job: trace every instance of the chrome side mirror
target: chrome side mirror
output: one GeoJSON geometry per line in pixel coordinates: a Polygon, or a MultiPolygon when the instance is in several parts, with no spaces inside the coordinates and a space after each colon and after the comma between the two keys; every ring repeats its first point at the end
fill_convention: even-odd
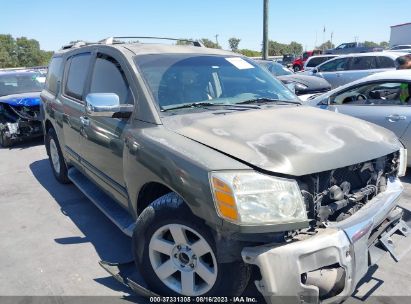
{"type": "Polygon", "coordinates": [[[86,96],[86,112],[88,116],[112,117],[115,112],[120,112],[120,105],[119,96],[114,93],[91,93],[86,96]]]}

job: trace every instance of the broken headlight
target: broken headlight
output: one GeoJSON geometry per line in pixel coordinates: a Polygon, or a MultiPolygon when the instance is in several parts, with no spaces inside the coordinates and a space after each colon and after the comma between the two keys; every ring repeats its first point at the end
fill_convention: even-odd
{"type": "Polygon", "coordinates": [[[10,134],[14,134],[18,133],[18,123],[7,123],[7,127],[10,134]]]}
{"type": "Polygon", "coordinates": [[[217,211],[220,217],[240,225],[258,225],[299,222],[308,220],[304,202],[299,188],[297,182],[293,180],[269,176],[252,171],[226,171],[224,172],[212,172],[210,175],[210,181],[214,200],[217,211]]]}

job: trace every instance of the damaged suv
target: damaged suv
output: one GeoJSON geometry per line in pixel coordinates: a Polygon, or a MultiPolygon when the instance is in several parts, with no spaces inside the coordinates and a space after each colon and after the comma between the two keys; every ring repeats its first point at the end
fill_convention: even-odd
{"type": "Polygon", "coordinates": [[[231,52],[203,47],[197,43],[192,46],[134,43],[122,43],[115,39],[108,39],[98,43],[76,43],[55,53],[51,61],[46,88],[41,94],[44,116],[45,143],[54,175],[62,183],[72,182],[132,239],[135,263],[149,289],[160,295],[208,296],[212,295],[229,296],[242,294],[252,275],[257,288],[269,303],[277,302],[276,296],[290,296],[298,302],[323,300],[338,301],[352,294],[360,280],[384,252],[389,251],[397,260],[396,242],[403,242],[410,230],[402,219],[403,211],[397,204],[403,189],[398,177],[404,174],[406,166],[406,150],[393,133],[376,125],[354,118],[300,105],[296,96],[266,71],[247,58],[231,52]]]}
{"type": "Polygon", "coordinates": [[[40,114],[40,93],[43,88],[45,78],[40,73],[33,71],[15,70],[17,71],[0,71],[0,146],[5,147],[10,147],[14,142],[22,140],[26,138],[38,137],[43,135],[40,114]]]}

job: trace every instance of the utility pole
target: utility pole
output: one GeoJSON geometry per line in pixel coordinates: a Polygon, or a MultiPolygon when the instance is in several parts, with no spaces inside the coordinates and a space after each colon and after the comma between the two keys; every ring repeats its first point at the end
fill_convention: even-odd
{"type": "Polygon", "coordinates": [[[216,44],[218,47],[218,36],[220,35],[216,34],[215,37],[216,44]]]}
{"type": "Polygon", "coordinates": [[[333,32],[331,32],[331,38],[330,40],[331,44],[331,48],[332,46],[333,36],[333,32]]]}
{"type": "Polygon", "coordinates": [[[262,0],[264,1],[263,10],[263,59],[266,60],[268,59],[268,14],[269,0],[262,0]]]}

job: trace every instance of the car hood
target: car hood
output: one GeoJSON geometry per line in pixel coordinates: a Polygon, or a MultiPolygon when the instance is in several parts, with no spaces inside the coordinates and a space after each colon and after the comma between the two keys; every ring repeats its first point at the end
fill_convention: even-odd
{"type": "Polygon", "coordinates": [[[203,144],[248,164],[250,166],[277,173],[299,176],[338,168],[377,158],[399,150],[401,144],[392,132],[373,124],[345,115],[305,106],[275,106],[257,110],[235,111],[224,111],[193,113],[167,116],[162,119],[165,127],[181,135],[203,144]]]}
{"type": "Polygon", "coordinates": [[[36,106],[40,105],[40,92],[34,92],[30,93],[25,93],[17,94],[2,96],[0,98],[0,103],[4,103],[8,104],[12,106],[28,106],[26,107],[36,106]]]}
{"type": "Polygon", "coordinates": [[[329,82],[322,78],[314,76],[304,75],[298,74],[294,74],[292,75],[288,75],[280,76],[276,77],[283,82],[297,82],[305,85],[308,89],[304,90],[304,94],[306,94],[312,92],[323,92],[331,89],[331,86],[329,82]]]}

